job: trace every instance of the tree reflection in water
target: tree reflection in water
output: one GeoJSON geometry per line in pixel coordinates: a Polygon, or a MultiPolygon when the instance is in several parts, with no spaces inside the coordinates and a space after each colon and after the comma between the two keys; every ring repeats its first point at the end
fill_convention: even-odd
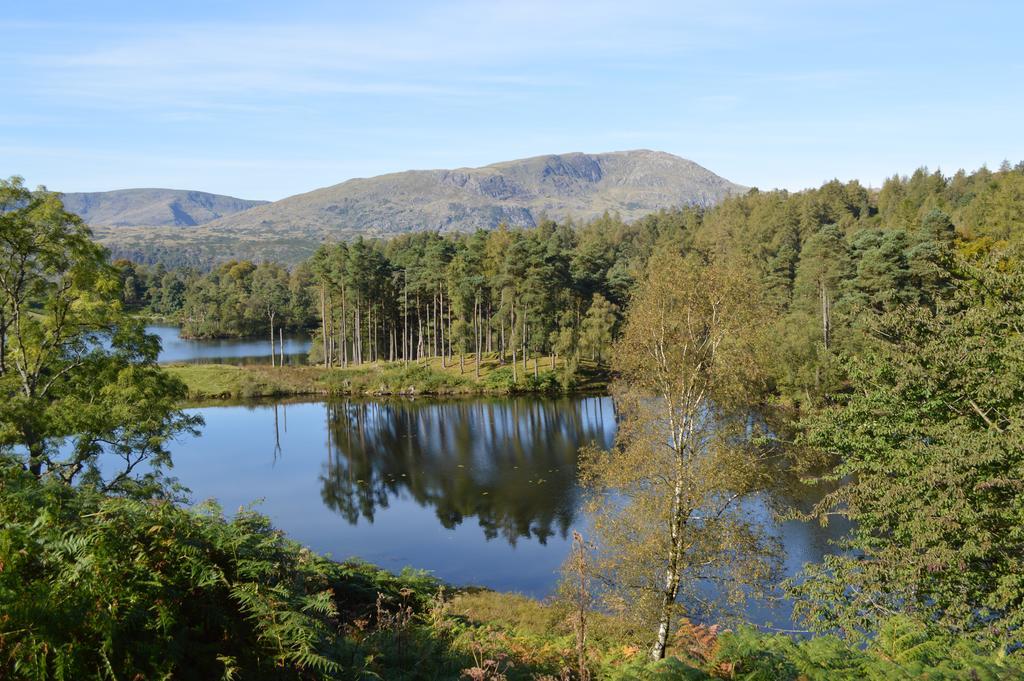
{"type": "Polygon", "coordinates": [[[361,518],[372,522],[377,508],[387,508],[392,498],[410,497],[423,506],[433,507],[441,524],[450,529],[475,515],[488,540],[500,536],[514,546],[520,537],[533,537],[543,544],[556,532],[565,539],[577,511],[576,460],[578,448],[590,441],[607,448],[614,435],[614,417],[609,397],[578,399],[552,399],[514,398],[489,400],[437,401],[399,399],[378,402],[347,400],[327,403],[328,457],[321,476],[323,502],[355,525],[361,518]]]}

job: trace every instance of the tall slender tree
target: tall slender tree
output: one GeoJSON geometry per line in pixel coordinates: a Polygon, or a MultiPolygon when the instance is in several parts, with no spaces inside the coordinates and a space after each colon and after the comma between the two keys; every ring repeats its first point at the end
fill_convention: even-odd
{"type": "Polygon", "coordinates": [[[763,454],[751,443],[750,399],[761,379],[758,331],[763,328],[766,312],[747,272],[716,262],[705,266],[670,252],[655,255],[629,307],[622,336],[614,350],[613,365],[621,380],[614,389],[622,417],[613,450],[586,452],[581,465],[582,482],[592,491],[586,508],[593,518],[598,551],[595,568],[609,587],[605,597],[609,604],[619,603],[653,629],[651,657],[662,659],[680,610],[697,598],[699,581],[719,582],[734,597],[771,574],[772,541],[743,515],[742,501],[769,483],[763,454]]]}

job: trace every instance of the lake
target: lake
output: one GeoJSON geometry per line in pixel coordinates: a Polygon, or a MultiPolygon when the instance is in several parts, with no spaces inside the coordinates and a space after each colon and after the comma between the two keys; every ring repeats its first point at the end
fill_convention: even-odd
{"type": "MultiPolygon", "coordinates": [[[[453,584],[483,586],[543,597],[552,593],[574,527],[585,529],[587,519],[580,517],[581,494],[576,484],[576,452],[589,441],[607,448],[614,438],[617,423],[610,397],[525,398],[447,400],[411,399],[258,404],[192,409],[207,420],[202,436],[173,444],[174,475],[193,492],[193,501],[215,497],[229,513],[260,498],[258,508],[297,541],[339,559],[358,557],[395,571],[407,566],[425,569],[453,584]]],[[[775,523],[766,507],[754,501],[753,512],[780,537],[787,553],[785,572],[792,576],[804,562],[819,560],[835,530],[799,522],[775,523]]],[[[747,614],[754,622],[790,626],[788,605],[752,604],[747,614]]]]}
{"type": "MultiPolygon", "coordinates": [[[[256,338],[200,339],[202,340],[182,339],[179,334],[181,328],[171,325],[148,325],[146,331],[158,336],[161,342],[162,350],[158,358],[160,363],[180,363],[270,364],[270,346],[269,337],[256,338]]],[[[286,364],[306,364],[311,342],[309,335],[297,334],[286,334],[284,338],[286,364]]]]}

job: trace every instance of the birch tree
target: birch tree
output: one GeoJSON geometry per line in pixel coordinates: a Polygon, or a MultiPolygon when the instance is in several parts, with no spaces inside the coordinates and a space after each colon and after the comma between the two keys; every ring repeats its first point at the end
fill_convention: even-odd
{"type": "Polygon", "coordinates": [[[634,615],[654,631],[650,654],[655,659],[663,658],[673,625],[687,605],[700,605],[709,582],[732,603],[773,573],[774,541],[749,519],[744,501],[769,483],[766,457],[751,442],[757,430],[749,402],[762,385],[758,333],[765,325],[765,310],[757,291],[742,270],[717,263],[706,265],[665,252],[654,257],[630,304],[621,337],[613,351],[612,366],[619,378],[613,390],[621,417],[616,443],[610,451],[585,450],[581,462],[582,483],[590,492],[588,506],[597,542],[596,569],[604,586],[605,604],[634,615]]]}

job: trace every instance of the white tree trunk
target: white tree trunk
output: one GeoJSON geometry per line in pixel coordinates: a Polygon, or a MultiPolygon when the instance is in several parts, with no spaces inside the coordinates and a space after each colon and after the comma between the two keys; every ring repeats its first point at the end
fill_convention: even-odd
{"type": "Polygon", "coordinates": [[[659,616],[657,637],[651,651],[652,659],[659,660],[664,658],[671,627],[671,620],[672,612],[678,593],[680,581],[680,553],[683,520],[682,507],[683,480],[682,471],[682,461],[680,457],[673,493],[670,547],[665,577],[664,589],[659,616]]]}

